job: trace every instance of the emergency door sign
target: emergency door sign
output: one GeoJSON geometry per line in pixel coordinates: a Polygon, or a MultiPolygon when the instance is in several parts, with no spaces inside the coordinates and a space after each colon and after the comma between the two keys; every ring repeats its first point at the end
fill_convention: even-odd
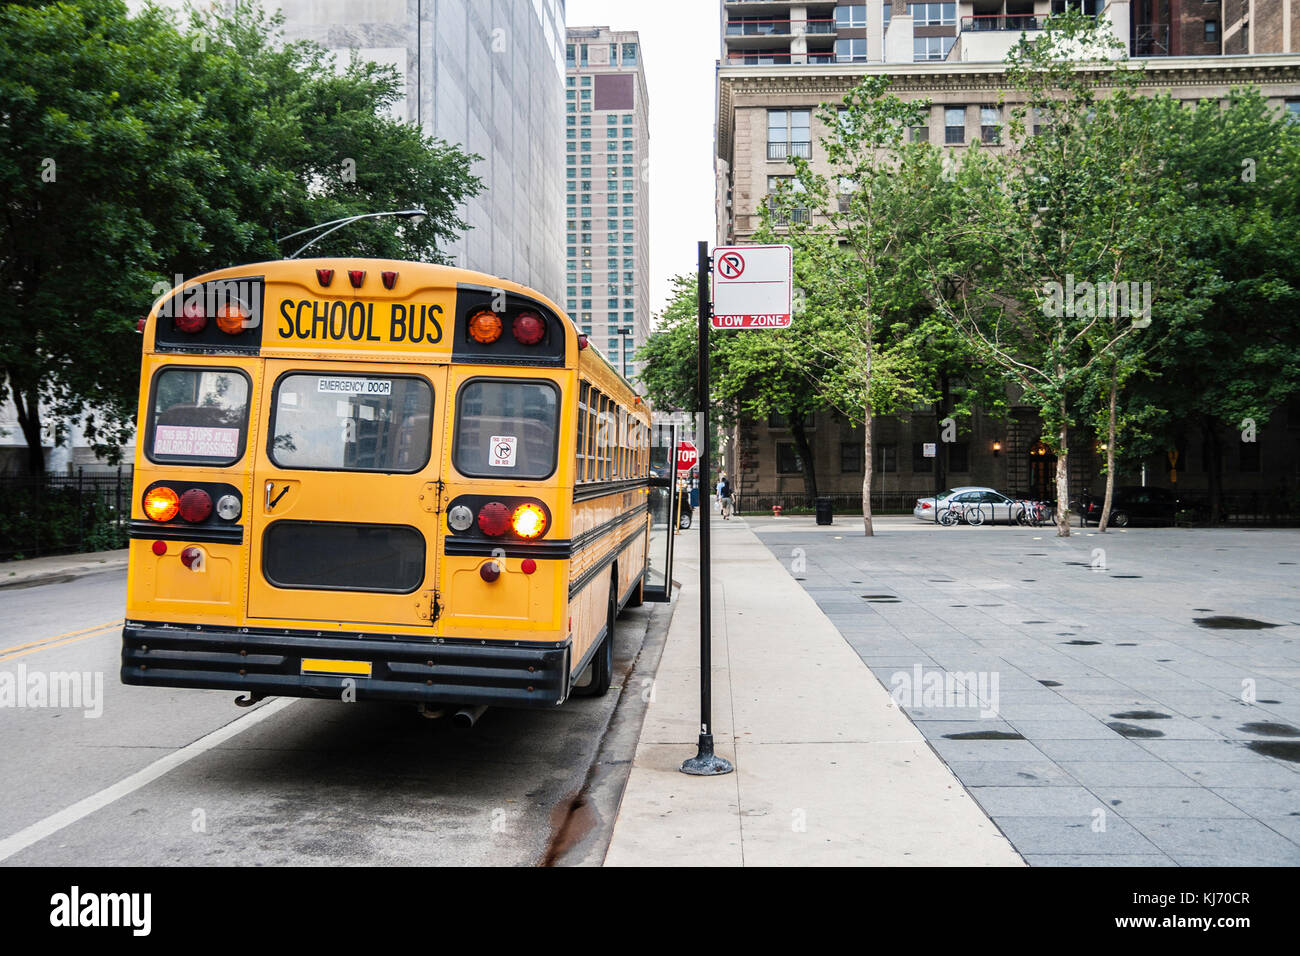
{"type": "Polygon", "coordinates": [[[711,326],[715,329],[772,329],[790,327],[792,320],[792,249],[785,245],[747,245],[734,247],[715,247],[714,252],[713,304],[711,326]]]}

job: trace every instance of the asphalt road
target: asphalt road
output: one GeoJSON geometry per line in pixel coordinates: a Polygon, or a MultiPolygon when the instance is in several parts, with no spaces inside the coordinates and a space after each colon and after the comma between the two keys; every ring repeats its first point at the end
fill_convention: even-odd
{"type": "MultiPolygon", "coordinates": [[[[654,659],[671,611],[662,604],[624,611],[617,633],[615,685],[603,699],[571,701],[556,711],[489,710],[474,729],[463,730],[388,706],[281,698],[248,710],[233,706],[234,693],[122,686],[117,678],[126,573],[113,571],[0,591],[0,781],[0,865],[531,865],[542,862],[561,828],[567,848],[582,843],[587,862],[599,861],[621,789],[602,774],[596,801],[580,797],[608,726],[639,722],[639,677],[632,675],[628,694],[619,693],[639,652],[654,659]],[[80,706],[20,705],[35,702],[2,690],[61,672],[79,674],[80,706]],[[577,803],[579,826],[570,818],[577,803]]],[[[626,755],[611,753],[608,741],[600,759],[616,766],[626,755]]]]}

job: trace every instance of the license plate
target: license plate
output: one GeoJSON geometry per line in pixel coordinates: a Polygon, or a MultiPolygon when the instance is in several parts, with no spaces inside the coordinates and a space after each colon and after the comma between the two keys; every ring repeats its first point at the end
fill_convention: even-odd
{"type": "Polygon", "coordinates": [[[302,659],[301,674],[320,674],[358,676],[368,678],[372,676],[372,662],[323,659],[302,659]]]}

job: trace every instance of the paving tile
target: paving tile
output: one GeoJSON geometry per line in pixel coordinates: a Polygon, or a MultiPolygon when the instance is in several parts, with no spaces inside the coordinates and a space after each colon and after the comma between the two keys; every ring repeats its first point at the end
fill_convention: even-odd
{"type": "Polygon", "coordinates": [[[1258,821],[1250,819],[1134,818],[1130,823],[1148,840],[1177,863],[1189,866],[1300,865],[1300,846],[1258,821]]]}
{"type": "Polygon", "coordinates": [[[1040,742],[1040,749],[1050,759],[1057,762],[1122,761],[1150,761],[1155,762],[1155,758],[1147,751],[1137,745],[1134,741],[1116,736],[1108,740],[1045,740],[1040,742]]]}
{"type": "Polygon", "coordinates": [[[1248,815],[1223,798],[1200,786],[1179,787],[1158,785],[1129,787],[1119,786],[1093,785],[1092,790],[1105,803],[1127,819],[1138,817],[1153,817],[1243,818],[1248,815]]]}
{"type": "Polygon", "coordinates": [[[1078,781],[1053,763],[1045,761],[1030,762],[1004,761],[976,761],[959,760],[949,762],[949,767],[967,788],[984,787],[1012,787],[1016,786],[1033,787],[1059,786],[1074,787],[1078,785],[1078,781]]]}
{"type": "Polygon", "coordinates": [[[1300,818],[1300,780],[1295,786],[1283,788],[1259,786],[1245,786],[1215,787],[1212,792],[1249,815],[1257,818],[1271,816],[1282,817],[1293,814],[1300,818]]]}
{"type": "Polygon", "coordinates": [[[1009,787],[987,786],[970,788],[970,793],[991,817],[1070,817],[1087,818],[1097,807],[1105,807],[1095,794],[1080,786],[1030,787],[1009,787]]]}
{"type": "Polygon", "coordinates": [[[1059,767],[1083,785],[1094,788],[1112,786],[1189,787],[1195,782],[1172,765],[1156,760],[1134,761],[1101,760],[1097,761],[1061,761],[1059,767]]]}
{"type": "Polygon", "coordinates": [[[1062,854],[1094,856],[1115,855],[1157,855],[1162,850],[1132,825],[1111,812],[1102,817],[1092,815],[1052,817],[1035,816],[1021,817],[994,817],[994,822],[1022,855],[1047,854],[1062,854]],[[1094,830],[1104,820],[1105,830],[1094,830]]]}
{"type": "Polygon", "coordinates": [[[1030,866],[1055,867],[1174,867],[1179,865],[1163,854],[1134,854],[1130,855],[1116,854],[1084,855],[1054,854],[1031,854],[1023,857],[1030,866]]]}
{"type": "Polygon", "coordinates": [[[1276,761],[1251,754],[1253,761],[1189,762],[1172,761],[1173,766],[1202,786],[1213,788],[1270,788],[1293,789],[1296,794],[1295,800],[1297,805],[1291,809],[1300,810],[1300,779],[1294,771],[1276,761]]]}

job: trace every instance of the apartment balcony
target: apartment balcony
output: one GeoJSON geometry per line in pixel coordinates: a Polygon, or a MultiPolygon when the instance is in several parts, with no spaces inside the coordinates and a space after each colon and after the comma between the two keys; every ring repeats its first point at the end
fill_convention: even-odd
{"type": "Polygon", "coordinates": [[[767,160],[779,160],[797,157],[806,159],[811,158],[811,142],[794,141],[796,142],[768,142],[767,147],[767,160]]]}
{"type": "Polygon", "coordinates": [[[832,36],[837,33],[837,24],[834,18],[779,19],[742,18],[744,19],[729,19],[725,26],[725,35],[730,46],[734,41],[749,38],[782,37],[799,35],[832,36]]]}
{"type": "Polygon", "coordinates": [[[986,32],[1039,30],[1043,29],[1043,21],[1047,18],[1031,15],[1018,14],[1020,15],[975,15],[961,18],[961,32],[986,32]]]}

